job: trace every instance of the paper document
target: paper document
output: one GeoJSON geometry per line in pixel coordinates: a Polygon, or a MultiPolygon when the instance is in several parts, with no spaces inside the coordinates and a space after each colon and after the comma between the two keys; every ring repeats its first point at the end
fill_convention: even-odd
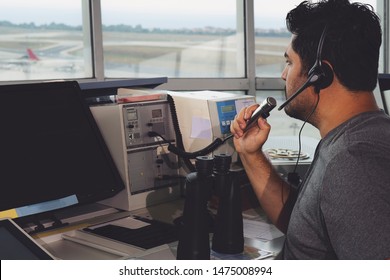
{"type": "Polygon", "coordinates": [[[193,116],[192,119],[192,123],[191,138],[207,139],[211,139],[212,137],[212,130],[211,123],[210,119],[193,116]]]}
{"type": "Polygon", "coordinates": [[[151,224],[139,220],[130,216],[128,217],[127,217],[111,221],[102,224],[98,224],[93,226],[87,227],[93,230],[94,229],[102,227],[106,225],[114,225],[126,228],[133,229],[137,229],[151,224]]]}
{"type": "Polygon", "coordinates": [[[279,237],[283,236],[283,233],[277,229],[274,225],[261,221],[244,219],[243,223],[244,229],[244,236],[248,238],[252,238],[257,239],[264,241],[269,241],[279,237]]]}

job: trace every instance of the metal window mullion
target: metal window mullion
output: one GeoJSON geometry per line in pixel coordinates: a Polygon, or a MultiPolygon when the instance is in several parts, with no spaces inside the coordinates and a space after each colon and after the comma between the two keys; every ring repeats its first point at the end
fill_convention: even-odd
{"type": "Polygon", "coordinates": [[[103,42],[103,38],[101,8],[101,0],[90,0],[91,27],[92,46],[93,68],[94,72],[94,76],[96,80],[104,80],[104,65],[103,42]]]}
{"type": "MultiPolygon", "coordinates": [[[[390,12],[390,5],[389,1],[383,1],[383,21],[382,25],[383,31],[383,43],[382,47],[383,55],[383,72],[385,73],[389,73],[390,69],[390,53],[389,55],[390,47],[390,34],[389,36],[390,28],[390,18],[389,20],[390,12]]],[[[381,1],[378,1],[378,5],[379,5],[381,1]]]]}
{"type": "Polygon", "coordinates": [[[248,80],[248,84],[249,88],[247,94],[256,96],[256,69],[255,46],[255,33],[254,10],[254,0],[247,0],[243,2],[244,8],[245,30],[244,34],[245,38],[245,47],[246,69],[246,76],[248,80]]]}

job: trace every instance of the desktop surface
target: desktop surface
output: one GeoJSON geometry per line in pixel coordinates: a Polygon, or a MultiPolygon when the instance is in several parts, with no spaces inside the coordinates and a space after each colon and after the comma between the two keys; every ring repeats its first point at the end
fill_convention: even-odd
{"type": "MultiPolygon", "coordinates": [[[[47,233],[37,237],[42,239],[45,248],[59,259],[82,260],[93,260],[134,259],[175,260],[178,241],[174,239],[168,240],[166,244],[159,243],[154,246],[145,248],[128,244],[124,242],[101,236],[92,232],[88,232],[85,228],[95,229],[109,224],[123,225],[127,224],[128,227],[134,227],[134,217],[141,218],[141,223],[150,220],[162,221],[170,224],[182,214],[183,199],[178,200],[132,211],[120,211],[80,222],[76,225],[70,225],[68,229],[65,228],[51,233],[47,233]]],[[[284,236],[281,235],[271,240],[266,240],[262,238],[245,237],[244,253],[232,255],[225,254],[221,254],[211,251],[210,259],[256,259],[273,258],[281,249],[283,245],[284,236]]],[[[265,221],[262,212],[250,210],[250,213],[244,215],[245,219],[249,218],[250,222],[261,221],[265,221]],[[261,213],[258,217],[256,213],[261,213]]]]}

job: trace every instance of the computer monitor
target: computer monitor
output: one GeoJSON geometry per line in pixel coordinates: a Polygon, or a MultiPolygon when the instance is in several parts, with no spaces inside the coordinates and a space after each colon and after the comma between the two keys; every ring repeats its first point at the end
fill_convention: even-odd
{"type": "Polygon", "coordinates": [[[0,211],[11,213],[15,217],[25,216],[78,204],[83,204],[98,201],[113,196],[124,188],[124,184],[114,163],[87,104],[85,102],[77,82],[72,81],[11,85],[0,85],[0,127],[1,131],[0,144],[0,211]]]}

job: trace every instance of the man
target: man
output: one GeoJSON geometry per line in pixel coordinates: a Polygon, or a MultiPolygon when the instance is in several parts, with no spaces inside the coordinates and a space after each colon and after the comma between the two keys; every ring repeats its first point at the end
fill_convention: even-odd
{"type": "Polygon", "coordinates": [[[310,123],[318,129],[322,138],[318,146],[311,166],[298,188],[294,188],[277,174],[261,149],[272,127],[261,117],[258,124],[244,133],[244,128],[256,105],[243,109],[231,125],[235,146],[262,207],[274,224],[287,235],[281,257],[287,259],[390,259],[390,118],[378,108],[373,93],[377,81],[379,50],[381,42],[381,32],[379,20],[370,6],[342,0],[328,0],[315,3],[305,1],[289,12],[286,18],[287,26],[292,35],[291,42],[285,51],[286,65],[281,77],[286,81],[286,95],[289,99],[306,83],[305,88],[285,105],[285,112],[290,116],[310,123]]]}

